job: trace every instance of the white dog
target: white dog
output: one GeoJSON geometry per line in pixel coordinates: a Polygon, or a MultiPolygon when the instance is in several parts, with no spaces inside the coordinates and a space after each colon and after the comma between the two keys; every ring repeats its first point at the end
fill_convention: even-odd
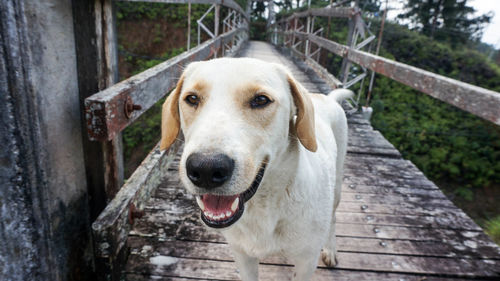
{"type": "Polygon", "coordinates": [[[328,96],[308,93],[292,76],[286,68],[280,65],[250,58],[223,58],[209,61],[192,63],[186,68],[175,89],[163,105],[161,149],[168,149],[182,130],[185,138],[185,145],[179,168],[181,181],[188,191],[195,195],[200,208],[202,221],[210,227],[220,229],[232,249],[242,280],[258,280],[258,263],[261,258],[274,254],[282,255],[295,265],[294,280],[309,280],[317,265],[320,252],[324,263],[329,266],[336,266],[335,217],[334,213],[340,199],[343,164],[347,146],[347,124],[344,112],[338,102],[353,93],[348,90],[335,90],[328,96]]]}

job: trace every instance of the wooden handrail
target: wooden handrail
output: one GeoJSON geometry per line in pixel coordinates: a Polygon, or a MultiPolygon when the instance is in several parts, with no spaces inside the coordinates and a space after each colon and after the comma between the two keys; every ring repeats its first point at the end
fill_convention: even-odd
{"type": "Polygon", "coordinates": [[[293,14],[276,22],[279,23],[277,24],[290,21],[296,18],[302,18],[311,16],[328,17],[350,18],[354,16],[360,10],[355,8],[349,7],[334,7],[330,8],[312,8],[305,11],[293,13],[293,14]]]}
{"type": "Polygon", "coordinates": [[[278,31],[279,34],[292,35],[302,40],[307,40],[335,54],[348,59],[350,61],[415,89],[431,96],[496,124],[500,126],[500,93],[460,81],[440,75],[415,67],[355,49],[324,38],[316,35],[303,32],[293,31],[278,31]]]}
{"type": "Polygon", "coordinates": [[[235,10],[239,13],[244,16],[248,23],[249,21],[249,15],[246,14],[244,10],[240,7],[240,5],[233,0],[119,0],[117,1],[128,2],[147,2],[154,3],[177,4],[189,4],[187,3],[196,4],[216,4],[224,6],[231,9],[235,10]]]}
{"type": "Polygon", "coordinates": [[[162,63],[112,86],[85,99],[85,113],[87,124],[87,129],[90,140],[104,141],[113,139],[116,135],[138,118],[142,114],[175,87],[177,80],[180,76],[184,67],[190,62],[202,60],[206,59],[214,55],[224,44],[228,43],[241,32],[246,32],[247,30],[243,28],[238,28],[209,40],[194,48],[162,63]],[[132,106],[136,105],[134,113],[127,113],[125,108],[127,104],[132,106]]]}

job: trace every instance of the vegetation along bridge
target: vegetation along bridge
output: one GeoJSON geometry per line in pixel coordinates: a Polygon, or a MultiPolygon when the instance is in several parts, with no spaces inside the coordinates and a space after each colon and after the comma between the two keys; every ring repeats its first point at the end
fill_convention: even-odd
{"type": "MultiPolygon", "coordinates": [[[[117,84],[117,52],[113,5],[111,0],[61,1],[35,2],[5,1],[1,3],[1,88],[9,95],[2,95],[2,137],[6,146],[3,158],[2,185],[16,187],[1,190],[2,241],[5,249],[0,255],[1,275],[6,280],[82,280],[97,277],[102,280],[236,280],[239,276],[228,247],[220,235],[202,226],[194,199],[180,185],[177,171],[183,141],[178,141],[167,153],[156,146],[124,184],[121,154],[121,132],[173,89],[184,67],[190,62],[224,56],[252,57],[284,64],[310,92],[328,94],[333,88],[354,88],[375,72],[478,116],[500,126],[500,94],[369,53],[375,38],[364,21],[357,5],[344,6],[348,0],[320,9],[309,9],[275,20],[273,1],[268,2],[267,42],[249,40],[250,1],[245,9],[232,0],[142,0],[172,5],[187,4],[188,30],[196,30],[196,40],[188,33],[187,51],[117,84]],[[324,29],[316,27],[320,18],[346,18],[350,24],[346,45],[323,38],[324,29]],[[342,59],[339,80],[321,65],[320,54],[331,53],[342,59]],[[191,26],[191,4],[206,4],[207,11],[191,26]],[[54,9],[42,2],[54,2],[58,8],[54,9]]],[[[360,112],[361,90],[359,95],[344,104],[349,124],[349,140],[341,202],[337,212],[338,267],[330,269],[320,262],[312,280],[500,280],[500,248],[463,211],[458,208],[413,164],[407,160],[380,134],[360,112]]],[[[260,280],[290,280],[292,272],[287,261],[279,257],[271,257],[260,262],[260,280]]]]}

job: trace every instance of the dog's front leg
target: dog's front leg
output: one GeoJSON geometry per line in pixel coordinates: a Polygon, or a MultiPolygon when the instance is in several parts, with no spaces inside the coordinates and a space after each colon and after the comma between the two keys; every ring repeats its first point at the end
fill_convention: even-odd
{"type": "Polygon", "coordinates": [[[315,270],[317,266],[320,250],[313,252],[305,253],[293,259],[295,266],[294,270],[293,281],[309,281],[315,270]]]}
{"type": "Polygon", "coordinates": [[[245,253],[239,249],[235,247],[231,247],[240,276],[243,281],[258,281],[258,267],[259,259],[249,256],[245,253]]]}

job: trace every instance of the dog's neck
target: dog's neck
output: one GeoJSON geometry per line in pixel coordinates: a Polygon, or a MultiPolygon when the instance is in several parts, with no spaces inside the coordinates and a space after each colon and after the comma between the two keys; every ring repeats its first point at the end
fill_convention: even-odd
{"type": "MultiPolygon", "coordinates": [[[[284,149],[276,153],[275,157],[270,160],[266,173],[269,176],[265,176],[259,188],[261,192],[256,192],[256,197],[264,196],[261,194],[266,194],[266,198],[270,194],[281,196],[280,193],[289,193],[294,187],[294,183],[297,183],[296,178],[299,173],[300,165],[301,162],[308,152],[295,136],[291,135],[288,142],[284,149]]],[[[253,204],[251,199],[249,206],[249,212],[254,206],[259,208],[263,207],[258,204],[253,204]]]]}

